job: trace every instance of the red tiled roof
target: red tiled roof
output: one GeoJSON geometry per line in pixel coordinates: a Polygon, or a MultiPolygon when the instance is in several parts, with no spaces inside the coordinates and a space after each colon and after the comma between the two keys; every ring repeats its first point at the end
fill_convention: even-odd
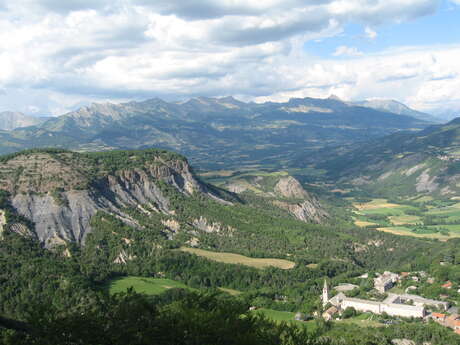
{"type": "Polygon", "coordinates": [[[446,314],[438,313],[434,312],[430,315],[432,315],[432,317],[439,318],[445,318],[446,316],[446,314]]]}
{"type": "Polygon", "coordinates": [[[453,283],[452,285],[452,282],[449,281],[442,285],[443,288],[447,288],[452,287],[453,283]]]}

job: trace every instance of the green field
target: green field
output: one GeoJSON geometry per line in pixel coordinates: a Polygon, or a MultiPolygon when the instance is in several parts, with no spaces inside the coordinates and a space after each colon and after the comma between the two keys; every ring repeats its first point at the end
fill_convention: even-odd
{"type": "Polygon", "coordinates": [[[279,322],[283,321],[288,322],[293,321],[291,322],[305,323],[303,322],[294,320],[295,313],[292,312],[280,311],[275,310],[271,309],[261,308],[256,311],[257,313],[261,313],[271,319],[279,322]]]}
{"type": "Polygon", "coordinates": [[[151,295],[155,295],[160,294],[165,291],[172,288],[181,288],[194,290],[184,284],[180,282],[168,279],[153,278],[137,277],[123,277],[112,280],[108,285],[109,292],[112,294],[121,292],[125,292],[129,288],[133,288],[136,292],[151,295]]]}
{"type": "Polygon", "coordinates": [[[360,227],[375,226],[376,230],[392,233],[397,235],[408,236],[446,240],[450,238],[460,237],[460,203],[454,201],[454,199],[448,200],[436,200],[431,197],[419,197],[419,198],[407,200],[411,205],[404,204],[404,200],[400,204],[387,202],[388,200],[379,198],[373,199],[367,202],[354,202],[354,224],[360,227]],[[423,220],[429,218],[432,220],[425,225],[423,220]]]}
{"type": "Polygon", "coordinates": [[[294,262],[282,259],[266,258],[254,258],[248,257],[241,255],[232,253],[220,252],[215,252],[199,249],[193,248],[181,247],[180,250],[216,261],[225,263],[234,264],[240,264],[257,268],[266,268],[271,266],[283,269],[290,269],[296,266],[294,262]]]}

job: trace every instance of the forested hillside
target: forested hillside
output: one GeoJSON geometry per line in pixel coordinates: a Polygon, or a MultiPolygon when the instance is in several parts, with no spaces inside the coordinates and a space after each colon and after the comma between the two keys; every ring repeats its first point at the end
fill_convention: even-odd
{"type": "Polygon", "coordinates": [[[330,178],[335,181],[347,182],[358,188],[362,188],[384,196],[403,196],[430,195],[447,198],[458,194],[459,170],[460,158],[459,154],[460,146],[460,120],[456,119],[444,125],[432,126],[418,133],[405,133],[395,134],[382,138],[373,140],[365,144],[337,149],[332,153],[326,161],[317,163],[318,168],[326,169],[330,178]]]}
{"type": "MultiPolygon", "coordinates": [[[[34,150],[2,157],[2,195],[1,208],[4,215],[0,244],[2,290],[0,294],[1,315],[10,319],[26,321],[29,336],[9,331],[1,333],[7,344],[33,343],[31,339],[47,339],[59,326],[74,343],[91,336],[91,329],[82,333],[81,328],[89,309],[95,312],[88,322],[96,324],[105,320],[116,329],[121,321],[130,326],[134,321],[125,314],[116,314],[129,306],[154,314],[165,328],[155,328],[149,323],[143,325],[143,331],[164,336],[168,324],[181,314],[183,327],[194,327],[192,313],[206,313],[214,302],[218,308],[230,308],[218,296],[204,297],[177,295],[167,297],[167,302],[145,300],[139,296],[120,296],[114,299],[107,297],[105,287],[114,277],[129,276],[169,278],[197,289],[230,289],[239,293],[237,305],[235,313],[244,314],[249,305],[279,310],[313,312],[319,308],[318,299],[324,276],[333,282],[354,281],[364,272],[391,269],[399,271],[433,270],[433,262],[460,257],[456,240],[445,242],[431,240],[404,238],[367,229],[358,229],[331,211],[321,226],[297,219],[287,210],[274,204],[265,195],[243,194],[236,195],[203,182],[197,178],[183,157],[164,151],[153,150],[79,154],[60,150],[34,150]],[[262,269],[254,266],[219,262],[184,251],[184,247],[199,248],[215,253],[238,253],[250,258],[282,259],[293,264],[284,268],[270,267],[262,269]],[[76,223],[66,214],[75,214],[76,205],[86,215],[76,223]],[[76,235],[85,218],[88,222],[82,234],[76,235]],[[174,317],[167,311],[171,308],[178,308],[174,317]],[[51,212],[54,217],[42,217],[51,212]],[[26,200],[28,207],[21,207],[26,200]]],[[[306,335],[299,330],[282,327],[270,335],[261,335],[271,322],[256,317],[248,326],[248,338],[254,332],[278,344],[289,339],[309,339],[336,332],[337,328],[319,325],[317,333],[306,335]]],[[[307,197],[307,192],[290,178],[265,183],[284,198],[307,197]]],[[[457,282],[456,270],[441,273],[457,282]]],[[[341,337],[347,339],[352,336],[347,329],[341,337]]],[[[425,338],[427,330],[418,330],[425,338]]],[[[410,327],[402,332],[413,332],[410,327]]]]}

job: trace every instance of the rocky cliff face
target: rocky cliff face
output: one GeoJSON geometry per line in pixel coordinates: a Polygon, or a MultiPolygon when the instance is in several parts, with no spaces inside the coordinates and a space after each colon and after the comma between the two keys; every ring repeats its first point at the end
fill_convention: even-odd
{"type": "Polygon", "coordinates": [[[179,192],[187,195],[202,193],[220,201],[218,196],[211,193],[205,185],[195,178],[186,160],[178,156],[171,156],[154,151],[146,155],[144,151],[125,152],[117,157],[117,153],[97,154],[96,160],[92,154],[83,155],[69,152],[39,152],[22,153],[5,159],[0,168],[0,189],[9,193],[11,205],[18,214],[33,222],[36,235],[48,248],[65,240],[83,244],[86,236],[91,230],[90,220],[99,211],[109,212],[130,225],[137,225],[123,210],[128,207],[136,207],[146,204],[150,210],[166,214],[170,212],[168,196],[161,190],[160,183],[169,185],[179,192]],[[113,160],[120,160],[120,164],[114,166],[113,160]]]}
{"type": "Polygon", "coordinates": [[[274,189],[275,193],[285,198],[300,199],[311,198],[307,191],[303,188],[298,180],[291,176],[286,177],[282,177],[275,186],[274,189]]]}
{"type": "Polygon", "coordinates": [[[292,203],[280,201],[274,201],[275,206],[277,206],[288,211],[290,213],[296,218],[305,222],[321,223],[330,216],[316,198],[312,198],[299,203],[292,203]]]}
{"type": "Polygon", "coordinates": [[[246,174],[243,178],[239,177],[227,181],[223,186],[230,191],[238,194],[243,193],[255,193],[257,196],[271,199],[272,204],[287,211],[298,219],[305,222],[322,223],[330,216],[324,207],[316,197],[304,189],[300,182],[296,178],[287,175],[285,176],[275,174],[271,176],[262,176],[246,174]]]}
{"type": "Polygon", "coordinates": [[[284,199],[292,199],[284,201],[277,200],[273,202],[275,205],[286,210],[298,219],[307,222],[311,222],[320,223],[329,217],[328,213],[316,198],[308,193],[302,186],[298,180],[291,176],[282,177],[274,187],[274,191],[276,194],[284,199]],[[294,202],[294,199],[299,202],[294,202]]]}

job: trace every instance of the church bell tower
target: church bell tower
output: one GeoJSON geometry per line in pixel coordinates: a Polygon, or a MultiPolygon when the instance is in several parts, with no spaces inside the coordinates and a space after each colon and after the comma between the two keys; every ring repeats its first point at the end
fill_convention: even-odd
{"type": "Polygon", "coordinates": [[[327,283],[325,278],[324,283],[322,295],[322,299],[323,307],[325,307],[329,301],[329,299],[328,288],[327,283]]]}

